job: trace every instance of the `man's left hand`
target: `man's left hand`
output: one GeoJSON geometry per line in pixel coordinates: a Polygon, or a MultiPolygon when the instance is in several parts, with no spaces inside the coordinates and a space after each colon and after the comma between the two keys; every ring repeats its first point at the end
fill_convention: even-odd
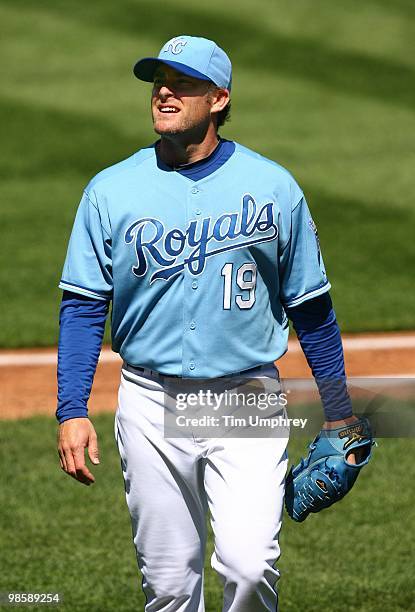
{"type": "Polygon", "coordinates": [[[370,459],[373,442],[370,424],[366,418],[361,419],[352,416],[344,420],[325,423],[321,431],[309,447],[310,451],[306,459],[302,459],[296,467],[292,467],[286,480],[286,493],[285,502],[288,514],[296,521],[301,522],[311,513],[315,513],[329,506],[343,498],[350,490],[354,484],[361,469],[370,459]]]}

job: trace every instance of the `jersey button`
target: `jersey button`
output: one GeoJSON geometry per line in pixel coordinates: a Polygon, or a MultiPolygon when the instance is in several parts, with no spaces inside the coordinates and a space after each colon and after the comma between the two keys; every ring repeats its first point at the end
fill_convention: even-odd
{"type": "Polygon", "coordinates": [[[192,194],[196,194],[200,191],[195,187],[194,186],[191,190],[191,191],[192,194]]]}
{"type": "Polygon", "coordinates": [[[195,208],[195,214],[197,215],[201,215],[201,211],[202,213],[201,209],[197,208],[196,210],[195,208]]]}
{"type": "Polygon", "coordinates": [[[197,327],[196,326],[195,322],[192,321],[190,324],[190,329],[193,330],[197,327]]]}
{"type": "Polygon", "coordinates": [[[198,285],[198,283],[195,279],[192,283],[192,287],[193,289],[197,289],[198,285]]]}
{"type": "Polygon", "coordinates": [[[195,362],[193,361],[192,360],[189,364],[189,368],[190,370],[194,370],[195,368],[195,362]]]}

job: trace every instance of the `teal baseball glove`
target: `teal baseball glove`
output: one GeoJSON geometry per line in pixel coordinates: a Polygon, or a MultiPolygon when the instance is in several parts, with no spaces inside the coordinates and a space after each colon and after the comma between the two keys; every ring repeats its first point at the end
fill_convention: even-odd
{"type": "Polygon", "coordinates": [[[304,521],[310,513],[316,513],[343,498],[353,486],[362,467],[367,464],[371,456],[371,450],[374,443],[370,423],[365,417],[346,426],[335,429],[322,429],[309,447],[310,451],[306,459],[302,459],[296,467],[292,467],[286,479],[285,505],[288,513],[292,519],[298,522],[304,521]],[[356,458],[356,464],[350,463],[348,458],[352,452],[356,458]]]}

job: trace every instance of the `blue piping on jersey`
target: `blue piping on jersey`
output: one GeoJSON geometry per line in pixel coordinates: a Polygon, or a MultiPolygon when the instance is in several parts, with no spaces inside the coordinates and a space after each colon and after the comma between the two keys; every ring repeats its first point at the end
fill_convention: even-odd
{"type": "Polygon", "coordinates": [[[75,291],[76,293],[77,288],[80,292],[83,291],[89,295],[90,297],[107,301],[111,299],[110,297],[106,296],[95,291],[93,291],[81,285],[76,285],[73,283],[68,282],[61,278],[59,285],[60,288],[70,291],[75,291]]]}
{"type": "Polygon", "coordinates": [[[285,305],[285,309],[296,307],[300,305],[304,302],[319,296],[328,292],[331,287],[331,285],[328,281],[319,287],[311,291],[306,292],[302,295],[295,298],[285,305]]]}

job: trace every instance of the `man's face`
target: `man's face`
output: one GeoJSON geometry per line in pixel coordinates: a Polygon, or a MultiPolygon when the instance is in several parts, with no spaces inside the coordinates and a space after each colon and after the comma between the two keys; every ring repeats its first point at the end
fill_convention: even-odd
{"type": "Polygon", "coordinates": [[[211,117],[212,99],[210,82],[188,76],[166,65],[160,65],[155,73],[152,94],[152,113],[154,130],[161,135],[167,135],[180,134],[208,126],[211,117]]]}

